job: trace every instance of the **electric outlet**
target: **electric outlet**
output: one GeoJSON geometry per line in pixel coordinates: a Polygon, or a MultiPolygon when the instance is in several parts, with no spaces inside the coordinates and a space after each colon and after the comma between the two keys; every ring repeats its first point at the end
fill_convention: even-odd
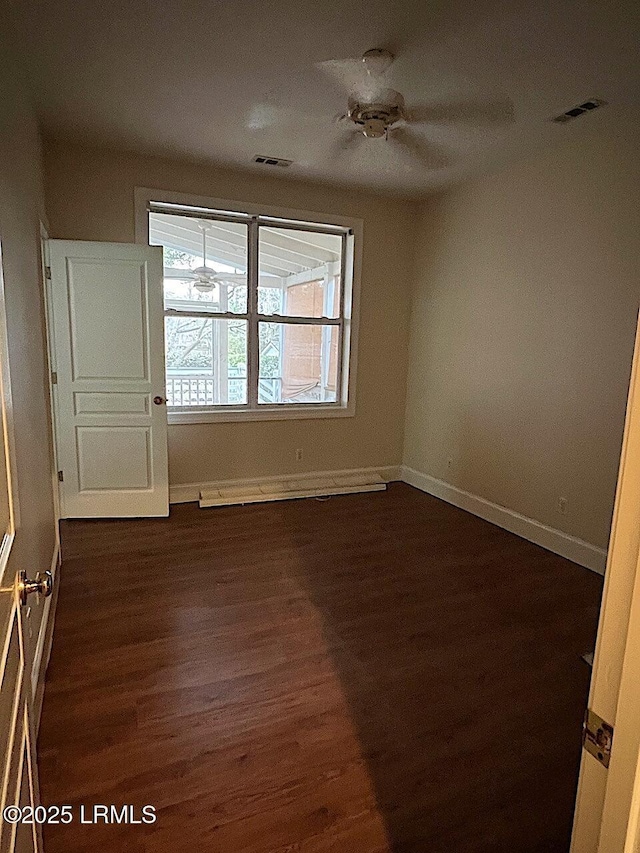
{"type": "Polygon", "coordinates": [[[295,457],[297,462],[301,462],[303,459],[303,450],[302,448],[298,448],[295,452],[295,457]]]}
{"type": "Polygon", "coordinates": [[[560,514],[565,515],[567,511],[567,497],[558,497],[558,505],[557,507],[560,514]]]}

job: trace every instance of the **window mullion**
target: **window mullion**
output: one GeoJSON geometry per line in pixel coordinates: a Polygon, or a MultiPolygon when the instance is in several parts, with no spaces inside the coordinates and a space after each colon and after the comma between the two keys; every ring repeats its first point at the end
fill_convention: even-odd
{"type": "Polygon", "coordinates": [[[184,318],[190,318],[218,320],[249,320],[249,314],[230,312],[214,312],[191,310],[177,310],[169,308],[164,311],[164,317],[171,317],[179,319],[184,318]]]}
{"type": "Polygon", "coordinates": [[[257,319],[261,322],[267,322],[276,324],[303,325],[336,326],[341,324],[341,318],[319,317],[273,314],[267,315],[259,314],[257,319]]]}
{"type": "Polygon", "coordinates": [[[259,255],[258,234],[259,228],[257,218],[253,217],[249,224],[248,233],[248,258],[247,263],[248,281],[248,349],[247,391],[249,408],[258,409],[259,361],[258,299],[259,267],[259,255]]]}
{"type": "Polygon", "coordinates": [[[345,350],[345,328],[344,330],[345,314],[346,279],[347,247],[347,235],[343,233],[341,241],[340,278],[339,282],[340,286],[339,299],[339,315],[340,321],[338,334],[337,351],[336,399],[337,403],[342,403],[346,396],[343,387],[343,379],[345,367],[344,362],[347,356],[345,350]]]}

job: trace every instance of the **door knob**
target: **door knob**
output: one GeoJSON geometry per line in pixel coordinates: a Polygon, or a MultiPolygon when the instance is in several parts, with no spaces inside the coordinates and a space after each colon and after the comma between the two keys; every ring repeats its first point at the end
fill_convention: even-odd
{"type": "Polygon", "coordinates": [[[37,574],[35,580],[28,579],[26,571],[20,570],[18,576],[18,593],[21,604],[26,606],[28,595],[32,593],[38,593],[46,597],[51,595],[53,588],[53,577],[51,571],[39,572],[37,574]]]}
{"type": "Polygon", "coordinates": [[[153,399],[153,403],[156,405],[161,405],[165,403],[166,403],[166,398],[165,398],[161,396],[155,396],[153,399]]]}

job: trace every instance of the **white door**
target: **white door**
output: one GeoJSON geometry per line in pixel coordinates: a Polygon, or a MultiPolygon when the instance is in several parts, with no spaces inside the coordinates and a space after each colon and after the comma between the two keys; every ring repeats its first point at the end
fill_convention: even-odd
{"type": "Polygon", "coordinates": [[[640,392],[640,326],[636,339],[618,481],[607,563],[606,577],[589,699],[589,708],[614,729],[610,761],[608,769],[590,752],[583,750],[571,849],[571,853],[628,853],[640,851],[640,775],[637,771],[640,748],[640,571],[640,392]]]}
{"type": "MultiPolygon", "coordinates": [[[[19,596],[20,569],[31,569],[18,563],[19,548],[14,547],[21,537],[28,535],[19,524],[12,418],[10,379],[4,310],[4,289],[0,251],[0,815],[0,852],[5,853],[41,853],[41,828],[33,821],[32,812],[39,799],[34,730],[33,697],[31,678],[33,663],[29,658],[27,646],[28,633],[23,617],[28,605],[44,593],[50,594],[52,577],[41,576],[23,587],[24,596],[19,596]],[[32,596],[27,595],[27,589],[33,589],[32,596]]],[[[41,487],[49,490],[51,482],[42,482],[41,487]]]]}
{"type": "Polygon", "coordinates": [[[167,423],[165,389],[163,310],[163,248],[129,244],[49,240],[53,349],[55,356],[55,431],[61,486],[61,511],[63,517],[131,517],[168,515],[167,423]]]}

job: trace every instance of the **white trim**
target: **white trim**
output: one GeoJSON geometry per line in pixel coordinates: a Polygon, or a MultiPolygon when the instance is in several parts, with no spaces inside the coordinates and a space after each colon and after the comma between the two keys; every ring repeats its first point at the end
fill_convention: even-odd
{"type": "Polygon", "coordinates": [[[401,466],[401,480],[417,488],[496,525],[599,574],[604,575],[607,555],[606,550],[553,528],[478,496],[465,491],[407,466],[401,466]]]}
{"type": "Polygon", "coordinates": [[[168,424],[233,422],[242,421],[253,421],[257,422],[283,420],[303,420],[352,417],[356,414],[352,406],[345,406],[313,404],[286,405],[282,404],[277,408],[266,405],[262,408],[254,410],[250,409],[230,409],[186,410],[174,411],[167,409],[168,424]]]}
{"type": "Polygon", "coordinates": [[[58,479],[58,442],[56,429],[58,420],[57,409],[58,404],[57,395],[57,385],[53,383],[53,373],[57,371],[55,340],[53,321],[51,282],[47,277],[46,271],[50,266],[49,236],[44,223],[40,220],[40,247],[41,273],[44,298],[44,310],[46,345],[47,375],[47,385],[49,392],[49,401],[51,420],[52,440],[51,444],[52,460],[51,470],[56,546],[60,550],[60,535],[59,522],[61,518],[61,494],[60,483],[58,479]]]}
{"type": "Polygon", "coordinates": [[[354,416],[356,412],[357,362],[362,270],[364,223],[362,219],[308,211],[220,199],[151,188],[134,187],[135,242],[144,245],[149,243],[148,206],[152,201],[223,211],[270,217],[293,222],[336,226],[349,230],[343,245],[341,293],[343,303],[341,354],[339,365],[339,388],[341,404],[333,404],[332,408],[306,404],[303,412],[288,404],[281,408],[216,410],[184,412],[167,412],[168,424],[310,419],[354,416]]]}
{"type": "Polygon", "coordinates": [[[400,479],[400,466],[375,466],[366,468],[281,474],[256,478],[250,478],[182,484],[170,485],[170,503],[174,504],[198,501],[201,491],[205,491],[229,488],[263,486],[292,481],[307,481],[319,478],[342,477],[352,477],[378,475],[386,482],[396,481],[400,479]]]}
{"type": "MultiPolygon", "coordinates": [[[[45,657],[45,646],[48,634],[49,618],[55,619],[55,614],[50,614],[53,598],[53,594],[45,599],[32,666],[31,677],[32,700],[35,702],[36,695],[40,680],[44,677],[48,660],[43,661],[45,657]]],[[[54,585],[59,582],[57,570],[60,564],[60,550],[59,541],[56,540],[50,568],[53,578],[54,585]]],[[[38,720],[34,720],[35,728],[38,729],[38,720]]]]}
{"type": "Polygon", "coordinates": [[[199,207],[210,210],[237,212],[251,216],[264,216],[291,221],[293,223],[316,223],[320,225],[335,225],[341,228],[354,229],[358,226],[362,227],[362,219],[341,216],[330,213],[323,213],[283,207],[250,203],[177,192],[169,190],[141,187],[134,187],[134,197],[136,210],[135,229],[135,242],[148,244],[147,205],[153,201],[192,207],[199,207]]]}
{"type": "MultiPolygon", "coordinates": [[[[217,311],[219,312],[192,310],[194,303],[184,299],[179,308],[165,306],[164,317],[191,318],[213,320],[241,320],[248,321],[252,319],[251,314],[217,311]]],[[[254,315],[258,322],[271,323],[282,325],[316,325],[324,327],[339,327],[341,323],[340,318],[323,317],[310,317],[291,315],[258,314],[254,315]]],[[[178,300],[170,300],[171,305],[181,302],[178,300]]]]}

